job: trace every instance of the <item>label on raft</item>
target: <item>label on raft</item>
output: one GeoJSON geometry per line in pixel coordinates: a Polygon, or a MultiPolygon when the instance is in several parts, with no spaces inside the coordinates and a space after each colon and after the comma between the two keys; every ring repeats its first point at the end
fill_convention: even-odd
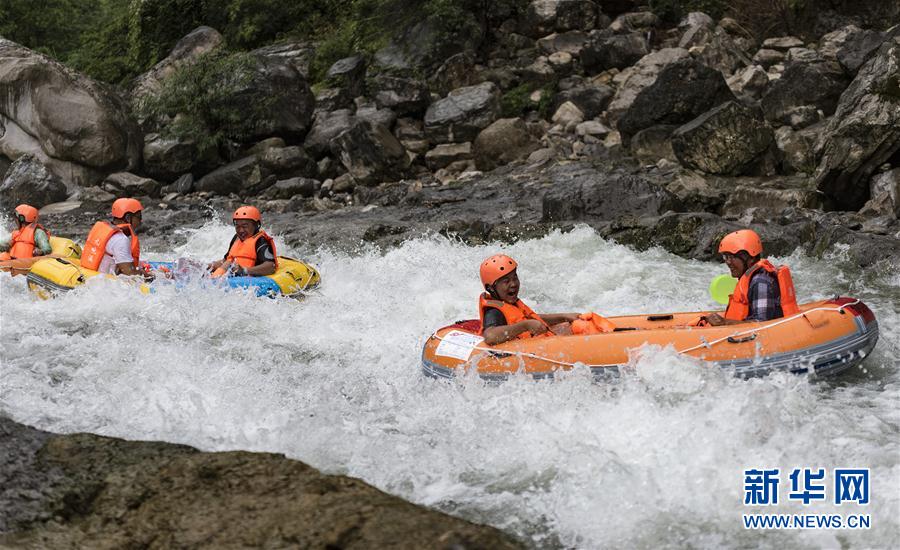
{"type": "Polygon", "coordinates": [[[465,332],[453,330],[443,336],[435,351],[436,355],[464,360],[468,360],[476,346],[482,343],[484,339],[480,336],[465,332]]]}

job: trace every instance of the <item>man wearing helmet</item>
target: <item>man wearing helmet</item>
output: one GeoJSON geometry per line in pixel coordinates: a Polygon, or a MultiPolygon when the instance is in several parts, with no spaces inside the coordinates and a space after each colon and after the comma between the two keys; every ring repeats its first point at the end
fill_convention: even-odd
{"type": "Polygon", "coordinates": [[[232,239],[228,251],[222,260],[213,261],[209,265],[209,269],[213,271],[213,276],[221,276],[230,272],[238,276],[264,276],[274,274],[277,268],[277,258],[274,240],[261,229],[261,216],[259,210],[252,206],[242,206],[234,212],[232,219],[235,229],[235,235],[232,239]]]}
{"type": "Polygon", "coordinates": [[[0,260],[27,258],[51,254],[52,250],[49,240],[49,232],[38,223],[38,209],[25,203],[15,207],[15,217],[18,228],[11,233],[10,239],[0,242],[0,260]]]}
{"type": "Polygon", "coordinates": [[[750,229],[731,232],[720,241],[719,250],[723,260],[729,268],[732,276],[738,279],[738,283],[733,294],[729,298],[729,303],[724,316],[714,313],[704,317],[707,323],[714,326],[742,323],[748,321],[765,321],[795,314],[799,312],[790,271],[787,266],[776,267],[766,259],[761,259],[763,248],[759,235],[750,229]]]}
{"type": "Polygon", "coordinates": [[[580,316],[576,313],[559,313],[538,315],[518,298],[519,280],[516,271],[517,263],[507,255],[495,255],[485,260],[480,267],[480,276],[486,292],[481,294],[479,301],[479,314],[482,326],[481,333],[486,344],[495,345],[517,338],[528,338],[539,335],[552,334],[572,334],[570,323],[580,316]]]}
{"type": "Polygon", "coordinates": [[[138,200],[131,198],[120,198],[113,202],[111,210],[112,222],[102,220],[95,223],[88,235],[82,252],[81,263],[83,267],[104,273],[116,275],[139,275],[150,277],[149,273],[140,264],[140,246],[137,234],[142,222],[142,205],[138,200]]]}

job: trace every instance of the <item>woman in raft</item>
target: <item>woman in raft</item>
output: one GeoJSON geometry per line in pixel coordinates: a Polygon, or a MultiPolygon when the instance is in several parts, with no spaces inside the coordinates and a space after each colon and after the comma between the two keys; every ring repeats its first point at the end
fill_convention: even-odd
{"type": "Polygon", "coordinates": [[[480,276],[486,292],[482,293],[479,299],[479,315],[481,322],[481,333],[487,345],[496,345],[510,340],[554,335],[593,334],[612,331],[615,327],[612,323],[594,313],[557,313],[537,314],[518,298],[520,284],[516,271],[517,263],[507,255],[495,255],[485,260],[480,267],[480,276]]]}

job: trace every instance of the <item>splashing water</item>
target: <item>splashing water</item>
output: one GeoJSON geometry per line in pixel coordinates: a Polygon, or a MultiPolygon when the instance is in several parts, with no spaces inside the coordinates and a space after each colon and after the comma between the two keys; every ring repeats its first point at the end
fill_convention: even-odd
{"type": "MultiPolygon", "coordinates": [[[[900,542],[900,351],[900,294],[893,271],[858,272],[839,250],[823,261],[796,254],[788,257],[803,301],[843,294],[862,298],[879,317],[882,339],[862,369],[825,382],[784,374],[743,381],[662,347],[635,351],[631,371],[613,385],[594,384],[588,372],[577,369],[550,383],[518,378],[494,387],[470,376],[452,383],[427,379],[420,374],[421,345],[434,328],[476,315],[478,261],[500,249],[518,259],[523,298],[538,311],[594,310],[606,315],[715,308],[705,289],[724,266],[682,259],[659,250],[640,252],[603,240],[587,227],[505,247],[472,247],[427,235],[385,252],[364,248],[353,254],[328,249],[288,250],[278,238],[279,251],[314,262],[323,273],[323,286],[302,301],[258,299],[246,293],[193,286],[186,291],[164,286],[147,297],[118,282],[96,280],[53,301],[38,301],[26,291],[24,277],[2,277],[0,414],[55,432],[84,431],[132,439],[159,439],[214,450],[239,449],[281,452],[329,472],[352,475],[410,500],[504,529],[540,547],[897,547],[900,542]],[[859,512],[873,515],[870,531],[746,531],[740,514],[754,512],[743,505],[744,468],[871,467],[872,503],[859,512]]],[[[198,231],[184,231],[174,254],[207,261],[224,252],[233,229],[212,221],[198,231]]],[[[848,513],[828,503],[800,506],[784,502],[774,513],[848,513]]]]}

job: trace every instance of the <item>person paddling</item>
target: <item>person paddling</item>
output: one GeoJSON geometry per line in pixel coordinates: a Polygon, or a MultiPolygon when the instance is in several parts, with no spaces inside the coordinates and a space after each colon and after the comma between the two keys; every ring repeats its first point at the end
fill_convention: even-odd
{"type": "Polygon", "coordinates": [[[213,277],[218,277],[231,273],[238,276],[264,276],[274,274],[277,268],[277,255],[274,241],[265,231],[261,230],[261,215],[258,209],[252,206],[242,206],[234,212],[232,219],[235,230],[235,235],[232,239],[228,251],[222,260],[217,260],[210,263],[208,267],[213,273],[213,277]]]}
{"type": "Polygon", "coordinates": [[[50,234],[43,226],[38,223],[38,208],[25,204],[21,204],[15,208],[14,214],[17,225],[17,229],[12,232],[9,239],[0,243],[0,260],[28,258],[52,254],[52,248],[49,240],[50,234]]]}
{"type": "Polygon", "coordinates": [[[750,321],[766,321],[799,313],[793,282],[789,268],[783,265],[776,268],[768,259],[761,259],[763,248],[761,240],[757,233],[748,228],[730,233],[721,240],[718,250],[733,276],[739,280],[730,298],[724,317],[717,313],[707,315],[702,318],[710,325],[716,326],[734,324],[750,321]]]}

